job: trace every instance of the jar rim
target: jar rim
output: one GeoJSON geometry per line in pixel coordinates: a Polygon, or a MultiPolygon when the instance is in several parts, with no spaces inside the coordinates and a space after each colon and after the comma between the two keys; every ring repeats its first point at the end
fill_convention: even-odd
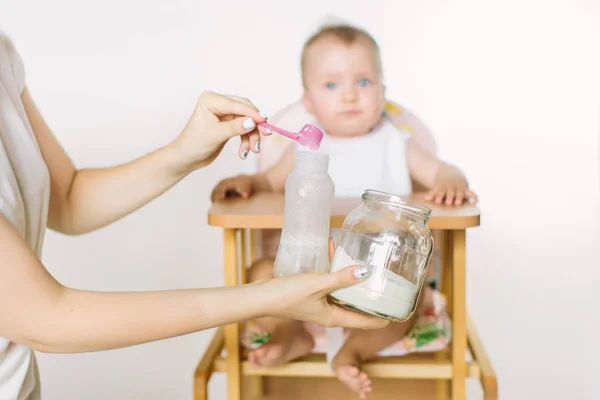
{"type": "Polygon", "coordinates": [[[429,220],[432,210],[423,204],[412,200],[406,197],[377,190],[367,189],[362,196],[362,201],[372,201],[389,206],[396,207],[408,212],[422,217],[427,221],[429,220]]]}

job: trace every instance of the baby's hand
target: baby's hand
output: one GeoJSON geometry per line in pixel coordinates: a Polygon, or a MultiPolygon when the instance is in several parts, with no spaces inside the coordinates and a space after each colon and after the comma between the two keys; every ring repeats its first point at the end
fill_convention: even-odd
{"type": "Polygon", "coordinates": [[[443,204],[449,206],[455,205],[459,206],[466,202],[472,204],[476,204],[478,200],[476,194],[469,190],[467,182],[463,179],[457,178],[450,178],[448,179],[440,179],[432,189],[425,195],[425,200],[439,205],[443,204]]]}
{"type": "Polygon", "coordinates": [[[211,196],[211,200],[214,202],[225,200],[227,198],[236,197],[240,196],[245,199],[249,198],[253,191],[253,185],[252,178],[247,175],[241,175],[235,177],[226,179],[220,182],[213,190],[211,196]]]}

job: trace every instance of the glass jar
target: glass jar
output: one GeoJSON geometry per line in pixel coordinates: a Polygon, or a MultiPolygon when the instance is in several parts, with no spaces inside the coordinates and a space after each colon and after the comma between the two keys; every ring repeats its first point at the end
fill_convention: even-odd
{"type": "Polygon", "coordinates": [[[284,224],[275,261],[275,276],[304,273],[329,272],[329,259],[328,248],[331,205],[334,194],[334,185],[328,173],[329,159],[329,154],[308,151],[298,151],[296,159],[296,166],[293,172],[286,179],[285,190],[284,224]]]}
{"type": "Polygon", "coordinates": [[[414,313],[419,295],[424,282],[433,247],[432,235],[426,224],[431,216],[431,209],[421,204],[396,195],[370,190],[366,190],[362,196],[362,204],[348,214],[343,223],[334,257],[331,264],[331,273],[350,265],[363,265],[369,268],[369,277],[359,284],[333,292],[330,296],[332,300],[343,307],[384,318],[393,321],[406,321],[414,313]]]}

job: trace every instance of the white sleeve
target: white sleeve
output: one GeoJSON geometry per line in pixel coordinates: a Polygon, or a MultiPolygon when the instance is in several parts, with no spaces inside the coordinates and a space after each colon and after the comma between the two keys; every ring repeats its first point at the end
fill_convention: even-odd
{"type": "Polygon", "coordinates": [[[0,53],[2,53],[6,50],[11,67],[13,75],[15,79],[19,93],[22,93],[25,87],[25,75],[24,66],[21,58],[19,54],[13,44],[11,40],[4,34],[0,31],[0,46],[4,46],[4,49],[0,49],[0,53]]]}

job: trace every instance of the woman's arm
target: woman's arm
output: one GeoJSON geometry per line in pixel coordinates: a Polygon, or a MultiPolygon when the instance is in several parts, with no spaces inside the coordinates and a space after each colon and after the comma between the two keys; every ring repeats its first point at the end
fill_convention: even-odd
{"type": "MultiPolygon", "coordinates": [[[[205,132],[207,128],[217,131],[223,127],[216,127],[218,113],[229,114],[218,107],[230,109],[231,104],[221,105],[222,96],[210,93],[202,95],[194,114],[183,132],[177,140],[158,150],[128,163],[110,168],[87,169],[77,170],[68,156],[44,120],[27,89],[25,89],[22,98],[27,115],[40,146],[42,155],[49,170],[51,181],[51,195],[48,226],[53,229],[68,234],[79,234],[91,231],[109,224],[125,216],[149,202],[173,186],[190,172],[211,162],[218,154],[226,137],[221,132],[221,136],[212,138],[205,132]],[[195,152],[189,149],[200,149],[195,152]],[[206,143],[212,139],[213,143],[206,143]]],[[[255,127],[242,128],[245,118],[230,121],[233,129],[240,128],[247,133],[242,143],[246,146],[259,140],[255,127]]],[[[256,121],[264,121],[264,117],[248,101],[245,105],[242,99],[236,98],[239,115],[251,115],[256,121]]]]}
{"type": "Polygon", "coordinates": [[[383,320],[343,310],[328,304],[325,298],[326,294],[336,289],[358,283],[360,280],[353,276],[354,268],[334,274],[292,276],[243,286],[223,288],[120,293],[82,291],[64,287],[52,277],[6,219],[0,213],[0,336],[43,352],[82,352],[112,349],[177,336],[213,327],[267,315],[271,315],[312,321],[331,326],[335,325],[365,328],[378,328],[386,325],[383,320]]]}

